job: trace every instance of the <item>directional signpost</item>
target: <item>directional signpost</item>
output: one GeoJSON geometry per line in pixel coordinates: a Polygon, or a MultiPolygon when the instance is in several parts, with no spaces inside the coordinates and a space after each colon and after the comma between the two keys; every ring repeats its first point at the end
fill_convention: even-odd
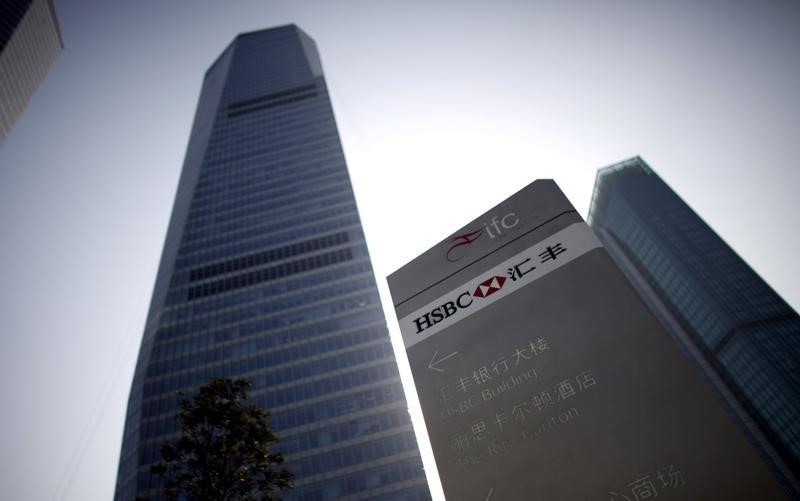
{"type": "Polygon", "coordinates": [[[389,285],[446,497],[451,500],[561,500],[586,499],[632,501],[648,499],[783,499],[784,493],[757,455],[733,425],[707,387],[642,302],[585,223],[552,181],[536,181],[390,276],[389,285]]]}

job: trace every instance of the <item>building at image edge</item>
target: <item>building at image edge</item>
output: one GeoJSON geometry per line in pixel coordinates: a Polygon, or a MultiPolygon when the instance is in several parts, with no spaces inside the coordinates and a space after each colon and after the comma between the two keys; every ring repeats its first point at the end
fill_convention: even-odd
{"type": "Polygon", "coordinates": [[[587,221],[655,315],[702,374],[728,412],[784,485],[796,497],[800,497],[798,479],[800,471],[800,316],[640,158],[636,157],[598,170],[587,221]]]}
{"type": "Polygon", "coordinates": [[[63,41],[52,0],[3,0],[0,4],[0,144],[2,144],[14,125],[23,113],[28,103],[63,49],[63,41]]]}

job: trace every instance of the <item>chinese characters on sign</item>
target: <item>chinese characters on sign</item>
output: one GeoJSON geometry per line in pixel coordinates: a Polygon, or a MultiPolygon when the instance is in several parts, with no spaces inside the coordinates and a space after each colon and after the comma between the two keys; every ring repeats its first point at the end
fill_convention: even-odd
{"type": "Polygon", "coordinates": [[[627,484],[626,489],[608,492],[609,501],[639,501],[656,498],[660,491],[675,489],[686,485],[683,473],[672,464],[656,469],[655,474],[648,474],[638,478],[627,484]]]}
{"type": "Polygon", "coordinates": [[[440,413],[443,420],[459,415],[463,415],[477,406],[524,384],[538,379],[539,375],[536,369],[531,366],[532,362],[543,353],[551,349],[549,342],[544,337],[537,337],[524,345],[516,347],[505,354],[495,358],[490,362],[472,369],[469,374],[465,374],[439,388],[439,401],[446,406],[440,413]]]}
{"type": "MultiPolygon", "coordinates": [[[[469,376],[459,377],[455,382],[454,387],[456,392],[468,393],[471,387],[483,385],[488,383],[530,360],[533,356],[537,356],[550,348],[546,339],[539,337],[534,341],[530,341],[525,347],[517,347],[512,355],[508,356],[504,355],[492,360],[490,364],[475,368],[469,376]]],[[[449,400],[453,397],[447,397],[450,386],[446,385],[440,389],[444,401],[449,400]]],[[[533,373],[535,378],[536,373],[534,369],[533,373]]]]}
{"type": "MultiPolygon", "coordinates": [[[[522,261],[512,267],[509,267],[506,272],[509,278],[513,281],[521,278],[530,272],[536,269],[536,266],[529,264],[532,260],[529,256],[522,261]]],[[[552,246],[547,246],[544,252],[538,254],[540,260],[540,264],[543,264],[550,260],[556,259],[558,255],[566,251],[567,249],[563,247],[562,243],[557,243],[552,246]]]]}
{"type": "MultiPolygon", "coordinates": [[[[561,402],[574,397],[578,394],[589,390],[598,383],[591,370],[583,370],[575,376],[561,380],[549,389],[533,392],[509,408],[494,410],[493,417],[472,422],[469,430],[460,431],[450,437],[451,448],[458,453],[467,453],[469,448],[480,447],[478,443],[493,436],[498,437],[504,432],[525,426],[530,419],[561,402]]],[[[578,416],[578,409],[573,408],[554,416],[549,416],[532,431],[524,428],[513,437],[495,441],[473,454],[459,458],[459,462],[466,465],[476,464],[487,458],[537,436],[557,425],[564,424],[578,416]]]]}

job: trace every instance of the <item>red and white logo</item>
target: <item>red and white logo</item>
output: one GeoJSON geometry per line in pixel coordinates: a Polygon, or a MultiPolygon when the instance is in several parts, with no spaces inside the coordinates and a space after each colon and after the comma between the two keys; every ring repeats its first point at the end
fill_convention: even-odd
{"type": "Polygon", "coordinates": [[[450,241],[453,245],[448,248],[446,255],[447,261],[454,262],[464,256],[463,252],[452,252],[461,247],[470,244],[482,235],[483,229],[476,230],[478,231],[455,236],[450,239],[450,241]]]}
{"type": "Polygon", "coordinates": [[[472,296],[482,298],[489,296],[500,290],[503,286],[507,279],[501,276],[494,276],[479,284],[478,288],[473,292],[472,296]]]}

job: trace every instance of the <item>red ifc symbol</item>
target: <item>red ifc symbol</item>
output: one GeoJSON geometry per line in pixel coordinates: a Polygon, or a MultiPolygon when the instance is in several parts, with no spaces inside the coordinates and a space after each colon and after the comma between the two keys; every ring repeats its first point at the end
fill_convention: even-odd
{"type": "Polygon", "coordinates": [[[478,288],[474,291],[473,296],[483,298],[488,296],[498,291],[502,288],[504,284],[507,279],[501,276],[494,276],[479,284],[478,288]]]}

